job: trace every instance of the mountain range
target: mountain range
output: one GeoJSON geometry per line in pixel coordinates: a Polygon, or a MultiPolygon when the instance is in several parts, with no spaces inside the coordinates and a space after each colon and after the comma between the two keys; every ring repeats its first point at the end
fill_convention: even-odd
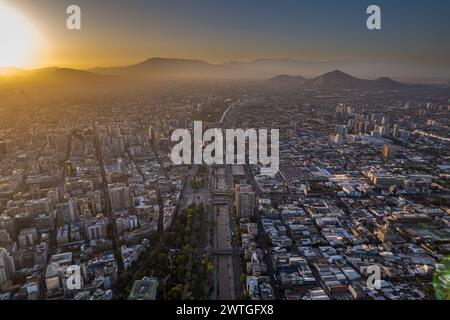
{"type": "Polygon", "coordinates": [[[392,76],[403,81],[422,81],[434,79],[448,80],[450,75],[450,68],[437,65],[421,65],[412,63],[395,61],[367,61],[345,60],[317,61],[304,61],[292,59],[259,59],[248,61],[236,61],[214,64],[202,60],[180,59],[160,58],[156,57],[148,59],[139,63],[119,67],[95,68],[88,70],[99,74],[137,76],[159,78],[170,77],[185,78],[208,78],[212,77],[226,79],[267,79],[282,74],[300,75],[309,79],[333,70],[342,70],[358,78],[378,78],[392,76]]]}
{"type": "MultiPolygon", "coordinates": [[[[178,78],[202,79],[206,78],[229,79],[267,79],[278,75],[297,74],[310,78],[333,70],[343,70],[361,77],[365,74],[371,74],[364,65],[357,62],[341,60],[337,61],[317,62],[300,61],[289,59],[259,59],[251,61],[235,62],[229,62],[217,64],[213,64],[202,60],[178,59],[160,58],[157,57],[148,59],[139,63],[120,67],[95,68],[86,70],[95,73],[105,75],[115,75],[131,77],[158,78],[158,79],[165,78],[171,79],[178,78]]],[[[372,77],[381,77],[386,76],[386,74],[376,74],[372,77]]]]}
{"type": "Polygon", "coordinates": [[[306,88],[335,89],[361,89],[384,90],[395,90],[407,87],[407,85],[398,82],[386,77],[383,77],[373,80],[360,79],[347,74],[338,70],[330,72],[315,78],[311,79],[304,80],[301,85],[306,88]]]}
{"type": "Polygon", "coordinates": [[[30,70],[22,70],[14,69],[14,76],[4,76],[5,79],[10,79],[26,81],[60,81],[64,82],[77,81],[120,80],[133,80],[138,81],[149,80],[206,79],[257,79],[267,81],[267,85],[286,86],[295,86],[305,88],[332,89],[353,89],[394,90],[406,87],[406,85],[385,77],[372,80],[361,79],[338,70],[324,73],[316,77],[305,77],[298,75],[304,63],[295,60],[283,59],[263,59],[246,62],[231,62],[220,64],[213,64],[200,60],[157,58],[151,58],[142,62],[127,66],[103,68],[94,68],[86,70],[53,67],[30,70]]]}

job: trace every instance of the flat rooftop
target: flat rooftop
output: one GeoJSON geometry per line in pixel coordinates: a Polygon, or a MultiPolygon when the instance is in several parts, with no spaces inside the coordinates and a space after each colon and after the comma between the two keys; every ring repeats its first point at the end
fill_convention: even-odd
{"type": "Polygon", "coordinates": [[[128,300],[155,300],[157,291],[158,283],[157,279],[144,277],[142,280],[136,280],[133,284],[130,295],[129,294],[128,300]]]}

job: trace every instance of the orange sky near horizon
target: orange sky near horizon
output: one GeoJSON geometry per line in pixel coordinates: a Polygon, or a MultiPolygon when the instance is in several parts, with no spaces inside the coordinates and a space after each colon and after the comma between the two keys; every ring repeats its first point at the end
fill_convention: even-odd
{"type": "MultiPolygon", "coordinates": [[[[286,0],[281,3],[274,0],[244,1],[233,0],[223,1],[192,0],[188,1],[172,0],[110,0],[106,1],[66,0],[0,0],[0,6],[14,12],[15,18],[19,17],[19,25],[29,34],[17,39],[10,37],[17,47],[0,44],[9,56],[0,56],[0,65],[30,68],[53,66],[80,68],[102,67],[132,64],[154,57],[197,59],[215,63],[234,61],[248,61],[260,58],[286,58],[309,61],[349,60],[362,61],[399,61],[407,65],[422,64],[450,70],[449,19],[441,19],[450,6],[448,1],[436,0],[431,7],[426,0],[378,1],[383,9],[383,29],[378,32],[369,32],[365,26],[366,6],[363,2],[355,0],[341,1],[286,0]],[[70,30],[66,28],[66,8],[75,2],[82,8],[82,30],[70,30]],[[28,43],[27,38],[39,43],[31,49],[21,50],[28,43]],[[23,54],[23,58],[15,60],[18,53],[23,54]],[[33,55],[27,61],[24,53],[33,55]],[[414,1],[414,6],[402,5],[414,1]],[[418,21],[424,22],[419,27],[418,21]]],[[[0,34],[9,36],[17,31],[17,25],[0,22],[0,34]]]]}

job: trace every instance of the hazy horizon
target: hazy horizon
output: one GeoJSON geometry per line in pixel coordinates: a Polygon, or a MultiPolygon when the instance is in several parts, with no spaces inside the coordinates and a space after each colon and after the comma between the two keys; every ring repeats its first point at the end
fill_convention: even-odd
{"type": "Polygon", "coordinates": [[[9,20],[0,23],[0,35],[10,36],[13,46],[7,41],[3,48],[8,49],[0,63],[0,67],[11,66],[30,69],[52,66],[82,69],[131,65],[153,57],[202,60],[214,64],[222,64],[232,62],[246,62],[263,59],[290,59],[302,62],[321,63],[340,61],[351,61],[361,64],[369,77],[372,71],[378,71],[380,67],[392,72],[388,76],[402,78],[450,78],[450,46],[448,41],[450,28],[450,22],[444,13],[450,11],[450,2],[441,0],[434,1],[432,5],[423,0],[377,1],[382,10],[382,30],[369,31],[365,25],[366,9],[370,2],[353,0],[344,3],[328,0],[319,4],[312,0],[275,2],[271,1],[238,1],[216,2],[197,0],[189,2],[173,0],[165,1],[144,1],[140,0],[97,2],[81,0],[75,3],[81,7],[82,30],[68,30],[65,25],[67,17],[66,8],[73,3],[69,0],[56,1],[52,0],[33,1],[29,0],[0,0],[0,12],[9,20]],[[363,64],[375,64],[372,68],[363,64]]]}

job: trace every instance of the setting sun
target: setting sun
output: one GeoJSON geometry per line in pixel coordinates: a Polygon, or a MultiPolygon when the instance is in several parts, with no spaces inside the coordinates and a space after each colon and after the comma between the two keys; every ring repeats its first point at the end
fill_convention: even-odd
{"type": "Polygon", "coordinates": [[[37,30],[21,15],[10,8],[0,4],[0,67],[10,66],[19,67],[32,66],[35,61],[42,44],[37,30]]]}

